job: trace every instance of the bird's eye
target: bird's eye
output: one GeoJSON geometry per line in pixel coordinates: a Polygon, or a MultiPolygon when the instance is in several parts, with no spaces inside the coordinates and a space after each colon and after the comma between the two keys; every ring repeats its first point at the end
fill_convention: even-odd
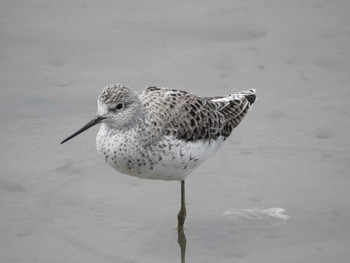
{"type": "Polygon", "coordinates": [[[120,103],[116,105],[115,110],[119,110],[123,109],[124,105],[123,103],[120,103]]]}

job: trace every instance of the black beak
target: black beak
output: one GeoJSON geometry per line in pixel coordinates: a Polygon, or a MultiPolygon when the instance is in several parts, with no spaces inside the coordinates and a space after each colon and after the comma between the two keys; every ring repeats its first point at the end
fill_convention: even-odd
{"type": "Polygon", "coordinates": [[[92,120],[80,129],[62,141],[60,144],[62,144],[78,135],[88,129],[100,123],[101,123],[102,120],[106,118],[98,116],[92,120]]]}

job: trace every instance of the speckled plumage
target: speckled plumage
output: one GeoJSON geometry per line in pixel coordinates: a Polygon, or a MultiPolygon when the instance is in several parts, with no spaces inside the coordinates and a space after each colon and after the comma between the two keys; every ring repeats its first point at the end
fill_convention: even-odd
{"type": "Polygon", "coordinates": [[[103,156],[107,163],[121,173],[147,179],[170,180],[181,180],[181,206],[178,216],[178,228],[180,236],[186,217],[185,194],[185,178],[197,167],[217,150],[231,133],[234,128],[239,124],[255,101],[255,90],[245,91],[226,96],[201,98],[185,91],[154,87],[149,87],[139,94],[127,86],[122,84],[108,85],[98,97],[98,108],[96,117],[80,129],[61,142],[61,145],[84,131],[97,124],[102,123],[96,139],[97,150],[103,156]]]}
{"type": "Polygon", "coordinates": [[[140,95],[124,84],[108,85],[98,97],[98,110],[97,114],[101,119],[102,124],[96,139],[97,150],[105,159],[110,166],[122,173],[148,179],[173,180],[182,180],[218,149],[244,117],[255,100],[255,91],[251,90],[221,97],[209,97],[201,98],[188,92],[164,88],[148,87],[140,95]]]}

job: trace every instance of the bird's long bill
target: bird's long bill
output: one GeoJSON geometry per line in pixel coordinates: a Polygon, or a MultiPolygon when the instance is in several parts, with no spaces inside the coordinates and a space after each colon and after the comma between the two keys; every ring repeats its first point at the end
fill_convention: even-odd
{"type": "Polygon", "coordinates": [[[104,118],[99,116],[98,116],[85,125],[80,129],[62,141],[61,144],[62,144],[73,138],[86,130],[100,123],[104,118]]]}

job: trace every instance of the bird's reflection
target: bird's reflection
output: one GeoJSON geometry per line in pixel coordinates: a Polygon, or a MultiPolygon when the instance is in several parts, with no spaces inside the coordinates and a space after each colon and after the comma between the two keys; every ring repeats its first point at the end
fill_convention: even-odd
{"type": "Polygon", "coordinates": [[[178,238],[177,240],[180,247],[181,255],[181,263],[185,263],[185,259],[186,247],[187,242],[186,238],[185,233],[182,227],[178,229],[178,238]]]}

